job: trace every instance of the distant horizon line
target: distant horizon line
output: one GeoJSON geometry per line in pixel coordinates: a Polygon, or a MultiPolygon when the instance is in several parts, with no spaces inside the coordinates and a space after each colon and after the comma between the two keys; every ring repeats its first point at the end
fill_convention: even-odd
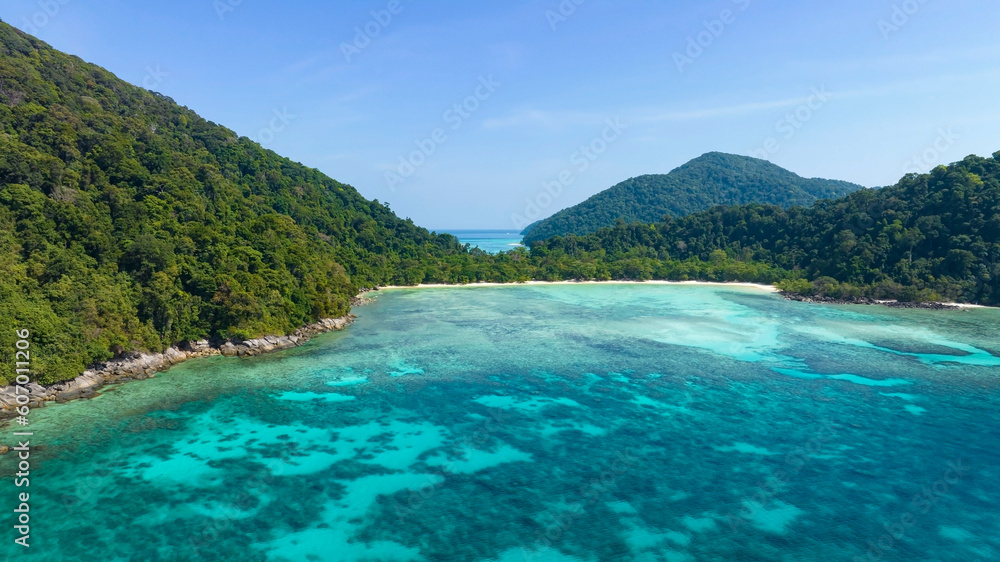
{"type": "Polygon", "coordinates": [[[460,232],[481,232],[500,233],[504,233],[520,235],[520,231],[516,229],[490,228],[429,228],[427,229],[433,232],[445,233],[460,232]]]}

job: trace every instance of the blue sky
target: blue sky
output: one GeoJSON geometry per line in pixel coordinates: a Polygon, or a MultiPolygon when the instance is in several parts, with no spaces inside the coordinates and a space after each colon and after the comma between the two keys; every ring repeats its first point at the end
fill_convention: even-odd
{"type": "Polygon", "coordinates": [[[996,33],[1000,4],[969,0],[842,0],[836,2],[543,0],[492,2],[396,0],[267,2],[260,0],[176,0],[168,2],[98,0],[6,0],[0,8],[0,18],[129,81],[163,93],[210,119],[354,187],[428,228],[512,228],[576,203],[628,177],[666,172],[708,150],[761,156],[804,176],[850,180],[870,187],[892,184],[908,171],[923,171],[973,153],[987,156],[1000,149],[1000,37],[996,33]]]}

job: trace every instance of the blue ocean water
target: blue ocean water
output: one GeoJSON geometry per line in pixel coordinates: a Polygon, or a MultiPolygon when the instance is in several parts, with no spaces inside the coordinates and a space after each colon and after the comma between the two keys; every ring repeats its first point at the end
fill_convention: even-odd
{"type": "MultiPolygon", "coordinates": [[[[244,360],[215,358],[189,362],[155,378],[110,388],[91,401],[50,406],[32,413],[32,547],[16,547],[8,524],[0,558],[34,560],[189,560],[678,561],[995,560],[1000,558],[1000,310],[936,311],[809,305],[748,288],[648,285],[551,285],[381,291],[352,327],[288,352],[244,360]]],[[[0,505],[14,506],[13,457],[1,457],[0,505]]]]}
{"type": "Polygon", "coordinates": [[[510,250],[516,247],[522,246],[521,241],[523,237],[517,231],[499,230],[445,230],[444,232],[454,235],[464,244],[470,244],[471,246],[479,248],[486,252],[495,254],[501,252],[510,250]]]}

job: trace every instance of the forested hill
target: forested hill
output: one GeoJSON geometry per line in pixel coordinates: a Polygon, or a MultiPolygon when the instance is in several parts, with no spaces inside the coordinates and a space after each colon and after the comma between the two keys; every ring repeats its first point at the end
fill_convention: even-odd
{"type": "MultiPolygon", "coordinates": [[[[385,205],[364,199],[355,189],[280,156],[174,103],[171,99],[125,83],[103,69],[61,52],[0,22],[0,347],[13,350],[14,328],[28,328],[33,332],[32,364],[42,382],[77,376],[89,363],[132,349],[158,349],[176,341],[208,337],[241,337],[288,332],[314,319],[345,314],[356,288],[404,281],[417,282],[446,255],[466,254],[451,235],[437,236],[394,215],[385,205]]],[[[13,361],[4,363],[0,383],[11,378],[13,361]]]]}
{"type": "Polygon", "coordinates": [[[876,190],[860,190],[840,199],[821,201],[809,208],[795,207],[786,210],[774,205],[723,206],[656,224],[621,224],[584,237],[555,238],[535,245],[531,250],[557,260],[579,261],[588,256],[600,256],[600,261],[629,260],[634,275],[651,279],[664,261],[698,259],[713,262],[737,261],[780,269],[805,279],[785,281],[781,286],[796,292],[837,297],[867,296],[908,300],[945,300],[1000,305],[1000,151],[989,158],[970,156],[950,166],[941,166],[926,175],[907,174],[897,185],[876,190]]]}
{"type": "MultiPolygon", "coordinates": [[[[573,279],[657,279],[776,282],[793,290],[840,296],[858,294],[911,299],[944,299],[1000,304],[1000,152],[991,159],[974,157],[924,176],[910,175],[891,188],[858,191],[808,208],[784,206],[840,195],[859,186],[823,180],[806,180],[763,161],[711,153],[661,178],[679,197],[664,203],[647,222],[743,197],[777,203],[715,208],[656,224],[617,224],[586,236],[557,237],[495,256],[463,248],[453,236],[434,234],[394,215],[386,205],[364,199],[355,189],[261,147],[161,96],[125,83],[104,70],[58,51],[0,22],[0,348],[12,350],[16,329],[30,329],[32,378],[44,383],[75,377],[92,363],[132,350],[159,350],[175,342],[211,337],[236,339],[287,333],[318,318],[344,315],[357,288],[388,284],[495,282],[573,279]]],[[[648,204],[659,191],[653,184],[633,191],[627,204],[648,204]]],[[[0,386],[12,379],[14,362],[0,363],[0,386]]]]}
{"type": "Polygon", "coordinates": [[[666,216],[679,217],[722,204],[768,203],[786,207],[794,205],[808,206],[820,199],[839,197],[860,189],[859,185],[841,181],[803,178],[767,161],[749,157],[713,152],[695,159],[666,174],[641,176],[627,180],[598,194],[575,206],[563,210],[526,228],[523,233],[525,242],[529,244],[557,235],[586,234],[614,225],[619,218],[627,222],[658,222],[666,216]]]}

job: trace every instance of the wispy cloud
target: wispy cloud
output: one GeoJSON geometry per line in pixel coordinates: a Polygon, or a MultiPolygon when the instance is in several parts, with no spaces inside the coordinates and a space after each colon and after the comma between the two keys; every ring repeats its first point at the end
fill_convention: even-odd
{"type": "Polygon", "coordinates": [[[488,129],[498,129],[520,127],[527,127],[553,129],[558,129],[572,126],[600,124],[607,118],[607,114],[601,114],[594,112],[529,109],[525,108],[516,110],[504,117],[485,119],[482,126],[488,129]]]}
{"type": "Polygon", "coordinates": [[[330,106],[339,106],[366,99],[371,95],[380,92],[381,88],[374,84],[368,84],[328,99],[327,102],[330,106]]]}
{"type": "Polygon", "coordinates": [[[289,74],[298,74],[310,68],[325,58],[330,56],[326,53],[313,55],[290,64],[284,68],[284,71],[289,74]]]}
{"type": "Polygon", "coordinates": [[[527,48],[523,43],[512,41],[493,44],[488,47],[489,51],[493,57],[496,64],[503,68],[511,69],[521,67],[524,63],[529,52],[527,48]]]}
{"type": "MultiPolygon", "coordinates": [[[[610,112],[616,115],[630,115],[630,122],[660,122],[696,120],[747,114],[778,108],[795,106],[808,102],[809,96],[803,96],[776,100],[682,110],[671,110],[661,107],[652,107],[621,109],[610,112]]],[[[484,121],[483,126],[489,129],[518,128],[534,128],[557,129],[573,126],[584,126],[602,124],[607,117],[608,113],[566,110],[525,109],[517,110],[503,117],[491,118],[484,121]]]]}
{"type": "MultiPolygon", "coordinates": [[[[1000,73],[993,68],[974,73],[942,75],[893,82],[873,87],[838,90],[827,89],[822,83],[802,90],[804,95],[765,100],[678,109],[677,105],[619,108],[609,113],[625,116],[630,123],[653,123],[707,120],[748,115],[785,108],[793,108],[810,102],[819,90],[830,99],[862,99],[875,97],[916,93],[923,95],[954,84],[968,82],[990,84],[1000,78],[1000,73]]],[[[563,127],[599,124],[606,118],[607,113],[567,110],[552,110],[533,108],[523,108],[512,112],[506,116],[484,120],[483,127],[492,129],[513,128],[535,128],[558,129],[563,127]]]]}
{"type": "Polygon", "coordinates": [[[639,116],[634,120],[651,122],[664,121],[683,121],[707,119],[720,117],[750,114],[772,109],[797,106],[809,102],[809,95],[800,97],[788,98],[775,100],[728,105],[688,110],[663,112],[656,110],[648,112],[645,117],[639,116]]]}
{"type": "Polygon", "coordinates": [[[842,58],[815,58],[791,60],[786,62],[789,69],[809,71],[822,66],[827,72],[851,72],[856,73],[862,70],[895,71],[916,69],[923,74],[928,74],[928,65],[941,65],[947,68],[954,67],[956,61],[972,61],[977,60],[992,63],[1000,56],[1000,44],[994,44],[961,49],[945,48],[920,52],[892,53],[875,56],[842,58]]]}

